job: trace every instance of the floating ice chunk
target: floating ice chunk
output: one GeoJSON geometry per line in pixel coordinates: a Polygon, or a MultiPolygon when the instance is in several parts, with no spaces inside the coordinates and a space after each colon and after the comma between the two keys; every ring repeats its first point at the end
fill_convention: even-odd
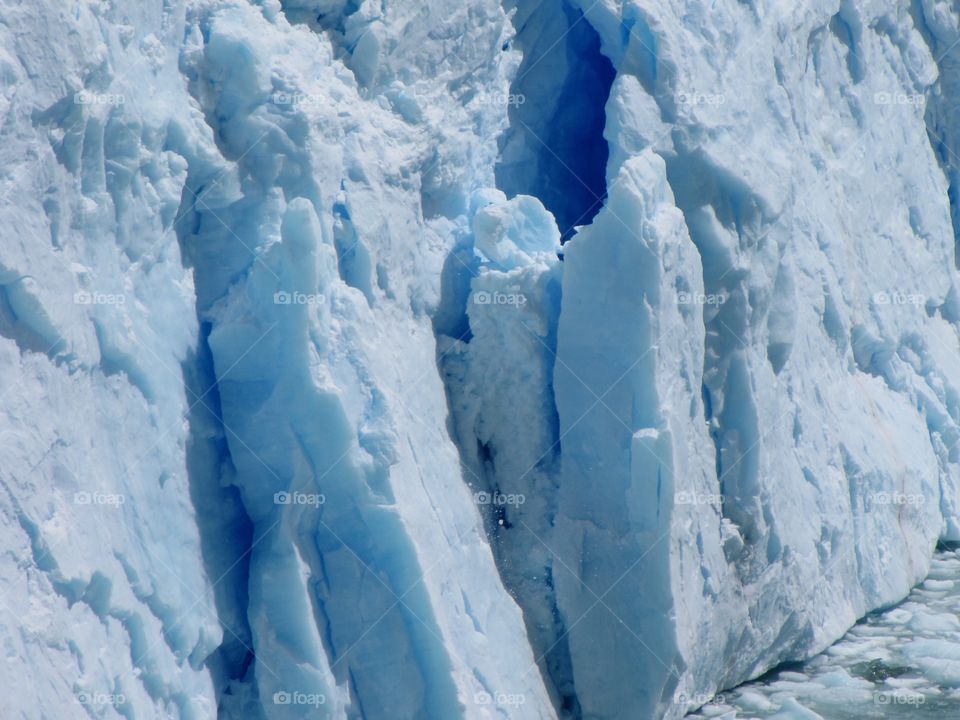
{"type": "Polygon", "coordinates": [[[936,615],[927,613],[915,613],[908,623],[909,629],[917,634],[930,633],[955,633],[960,631],[960,620],[954,616],[940,614],[936,615]]]}
{"type": "Polygon", "coordinates": [[[805,708],[792,698],[787,698],[782,704],[779,712],[769,718],[772,720],[824,720],[821,716],[805,708]]]}
{"type": "Polygon", "coordinates": [[[925,677],[944,687],[960,688],[960,648],[956,643],[955,639],[917,639],[907,644],[902,651],[905,658],[910,661],[920,669],[925,677]]]}
{"type": "Polygon", "coordinates": [[[758,693],[750,691],[743,691],[738,694],[737,701],[737,705],[745,710],[755,712],[772,710],[774,706],[770,700],[758,693]]]}

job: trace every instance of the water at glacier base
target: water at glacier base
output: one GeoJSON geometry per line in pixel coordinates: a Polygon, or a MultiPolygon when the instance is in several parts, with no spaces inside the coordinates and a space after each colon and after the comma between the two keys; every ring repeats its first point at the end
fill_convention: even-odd
{"type": "Polygon", "coordinates": [[[868,615],[833,646],[805,663],[783,666],[758,679],[716,696],[690,718],[805,720],[871,720],[960,718],[960,553],[955,549],[937,552],[928,577],[898,606],[868,615]]]}

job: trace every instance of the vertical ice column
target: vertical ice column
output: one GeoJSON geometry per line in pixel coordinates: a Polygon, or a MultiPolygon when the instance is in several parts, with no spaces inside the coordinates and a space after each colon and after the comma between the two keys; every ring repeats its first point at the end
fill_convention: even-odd
{"type": "Polygon", "coordinates": [[[556,534],[560,555],[556,579],[558,602],[568,632],[576,691],[586,717],[674,717],[683,712],[671,701],[685,669],[675,612],[672,521],[675,491],[696,486],[707,476],[709,457],[690,450],[703,425],[693,422],[702,356],[702,315],[698,312],[681,313],[675,296],[680,289],[702,290],[696,254],[666,181],[663,159],[648,150],[626,161],[610,188],[608,203],[593,223],[565,246],[563,306],[559,324],[555,386],[563,452],[556,534]]]}

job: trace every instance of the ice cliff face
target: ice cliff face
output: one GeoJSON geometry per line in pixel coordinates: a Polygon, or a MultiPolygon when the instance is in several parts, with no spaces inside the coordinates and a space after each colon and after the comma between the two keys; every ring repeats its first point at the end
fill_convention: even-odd
{"type": "Polygon", "coordinates": [[[5,717],[352,718],[678,718],[720,689],[825,647],[867,611],[900,599],[925,574],[937,540],[960,540],[960,369],[956,246],[960,16],[950,3],[513,0],[398,2],[315,0],[24,3],[0,2],[2,147],[0,275],[2,621],[5,717]]]}
{"type": "Polygon", "coordinates": [[[177,717],[238,717],[447,717],[489,711],[487,698],[515,699],[521,718],[555,715],[525,637],[520,610],[504,591],[445,424],[446,400],[435,366],[432,318],[445,257],[469,188],[490,185],[503,107],[476,97],[508,90],[507,17],[497,5],[428,6],[381,18],[370,10],[330,8],[329,26],[303,22],[296,8],[242,4],[50,5],[6,8],[7,226],[16,229],[4,244],[4,334],[10,404],[5,404],[8,577],[7,656],[24,658],[10,687],[26,688],[11,711],[23,717],[83,717],[90,713],[177,717]],[[444,18],[444,40],[415,13],[444,18]],[[36,668],[50,668],[48,686],[28,681],[36,668]],[[445,94],[459,82],[458,99],[445,94]]]}

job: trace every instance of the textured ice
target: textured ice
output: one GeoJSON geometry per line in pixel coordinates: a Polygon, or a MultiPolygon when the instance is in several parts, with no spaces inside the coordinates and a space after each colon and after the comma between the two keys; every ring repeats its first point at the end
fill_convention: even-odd
{"type": "Polygon", "coordinates": [[[462,57],[424,41],[427,25],[396,43],[397,32],[418,9],[402,6],[388,24],[341,4],[299,8],[342,15],[326,29],[291,23],[278,3],[150,3],[126,9],[93,3],[4,6],[7,95],[5,226],[20,228],[3,243],[4,364],[13,402],[4,403],[7,613],[4,635],[9,657],[22,659],[6,679],[21,691],[7,710],[18,717],[140,716],[209,718],[221,717],[437,717],[554,717],[516,606],[504,589],[445,426],[446,402],[435,364],[431,309],[436,307],[445,248],[473,189],[491,185],[496,136],[506,110],[442,95],[458,75],[468,88],[505,91],[512,56],[490,53],[508,34],[508,20],[496,3],[434,5],[462,57]],[[46,668],[44,682],[29,682],[37,668],[46,668]]]}
{"type": "MultiPolygon", "coordinates": [[[[638,3],[609,1],[577,4],[600,39],[600,50],[614,68],[603,136],[609,147],[603,208],[564,245],[556,343],[534,345],[551,356],[527,364],[500,357],[489,332],[470,338],[466,371],[456,371],[451,404],[462,451],[481,486],[539,489],[554,510],[548,523],[536,523],[528,506],[504,511],[510,528],[493,531],[505,581],[524,606],[534,646],[557,656],[545,669],[562,695],[589,717],[678,717],[722,688],[823,648],[867,611],[899,600],[925,575],[935,542],[956,537],[956,277],[951,102],[956,15],[946,4],[842,3],[638,3]],[[484,418],[500,417],[474,389],[489,367],[554,367],[541,392],[510,390],[508,397],[556,398],[556,428],[529,462],[512,463],[530,455],[528,435],[497,438],[484,418]],[[528,578],[547,576],[546,594],[530,590],[528,578]],[[543,630],[543,608],[554,606],[553,632],[543,630]]],[[[549,198],[522,170],[540,162],[548,132],[557,122],[552,105],[525,103],[513,108],[500,173],[516,190],[549,198]]],[[[578,75],[550,55],[521,64],[514,88],[570,87],[578,75]]],[[[518,3],[521,49],[559,35],[546,21],[548,3],[518,3]]],[[[582,83],[583,94],[602,86],[600,65],[584,50],[596,80],[582,83]]],[[[571,166],[582,157],[559,143],[551,156],[571,166]]],[[[509,328],[517,319],[504,310],[502,324],[509,328]]],[[[577,17],[570,4],[552,6],[577,17]]]]}
{"type": "MultiPolygon", "coordinates": [[[[3,713],[22,718],[679,718],[744,680],[820,652],[869,612],[899,601],[927,574],[937,541],[960,541],[960,318],[956,242],[960,14],[942,1],[526,0],[155,0],[133,3],[0,0],[0,377],[0,543],[0,643],[6,658],[3,713]]],[[[866,669],[839,661],[816,677],[783,670],[766,691],[737,690],[744,711],[774,717],[841,717],[874,687],[862,677],[898,662],[912,669],[883,681],[903,698],[956,703],[960,673],[950,616],[907,605],[884,617],[906,630],[893,657],[887,628],[863,623],[827,657],[843,658],[851,641],[868,654],[866,669]],[[828,700],[808,709],[804,687],[828,700]]],[[[917,593],[930,608],[955,596],[947,560],[917,593]]]]}

